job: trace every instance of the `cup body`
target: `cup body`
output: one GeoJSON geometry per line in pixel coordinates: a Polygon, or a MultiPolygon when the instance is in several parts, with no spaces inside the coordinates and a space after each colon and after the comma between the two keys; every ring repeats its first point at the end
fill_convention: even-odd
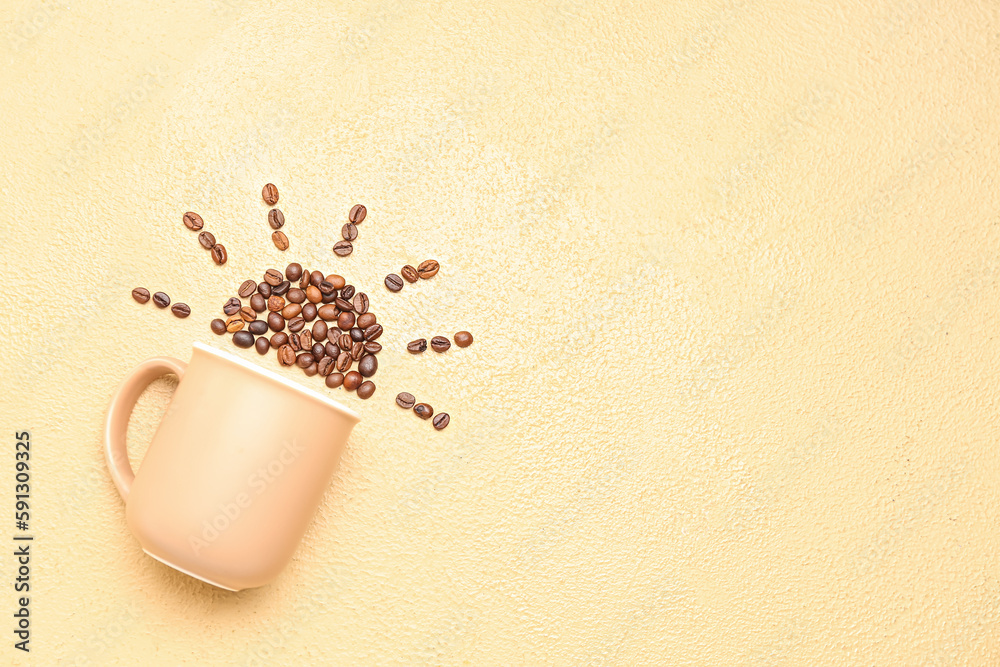
{"type": "Polygon", "coordinates": [[[359,419],[353,412],[280,376],[203,345],[195,344],[192,356],[135,477],[125,505],[128,526],[149,555],[174,568],[219,587],[235,590],[260,586],[274,579],[292,556],[320,502],[351,431],[359,419]]]}

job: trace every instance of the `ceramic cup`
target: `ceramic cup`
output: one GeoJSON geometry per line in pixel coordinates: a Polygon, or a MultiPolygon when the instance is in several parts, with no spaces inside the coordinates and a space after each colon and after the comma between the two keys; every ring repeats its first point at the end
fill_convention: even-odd
{"type": "Polygon", "coordinates": [[[105,429],[105,453],[112,478],[125,501],[127,524],[147,554],[173,568],[218,587],[234,591],[263,585],[274,579],[291,558],[321,500],[347,439],[360,418],[352,411],[277,374],[264,370],[231,355],[195,342],[190,363],[171,358],[155,358],[142,362],[125,378],[111,402],[105,429]],[[137,473],[133,473],[125,447],[129,416],[139,396],[152,381],[169,373],[180,380],[137,473]]]}

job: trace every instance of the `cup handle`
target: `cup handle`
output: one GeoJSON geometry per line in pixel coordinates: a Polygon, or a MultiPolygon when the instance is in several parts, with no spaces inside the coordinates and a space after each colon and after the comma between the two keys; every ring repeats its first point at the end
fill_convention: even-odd
{"type": "Polygon", "coordinates": [[[186,369],[186,364],[179,360],[167,357],[160,357],[147,360],[136,366],[122,382],[112,399],[107,417],[104,438],[104,447],[107,465],[112,478],[123,499],[127,500],[132,482],[135,476],[129,461],[126,444],[128,425],[131,413],[139,397],[151,382],[166,374],[174,374],[180,379],[186,369]]]}

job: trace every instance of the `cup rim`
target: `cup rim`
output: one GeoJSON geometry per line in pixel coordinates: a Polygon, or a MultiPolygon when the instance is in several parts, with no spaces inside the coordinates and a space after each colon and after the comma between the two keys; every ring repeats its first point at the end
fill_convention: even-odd
{"type": "Polygon", "coordinates": [[[229,352],[195,341],[192,346],[196,350],[208,353],[221,359],[235,364],[254,373],[261,375],[301,394],[328,406],[359,423],[362,419],[355,411],[330,398],[321,395],[295,382],[276,373],[249,362],[229,352]]]}

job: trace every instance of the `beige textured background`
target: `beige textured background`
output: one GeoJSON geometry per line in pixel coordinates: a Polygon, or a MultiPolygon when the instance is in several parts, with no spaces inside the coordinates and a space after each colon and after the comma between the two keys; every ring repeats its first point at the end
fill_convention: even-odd
{"type": "MultiPolygon", "coordinates": [[[[1000,663],[997,406],[1000,245],[1000,10],[994,0],[854,0],[827,7],[804,1],[462,3],[177,1],[165,12],[125,2],[6,1],[2,9],[0,158],[4,206],[3,431],[31,429],[34,443],[34,662],[38,664],[655,664],[987,665],[1000,663]],[[219,345],[207,323],[243,278],[292,260],[344,273],[369,292],[388,333],[373,400],[331,391],[363,415],[337,478],[293,564],[269,587],[233,595],[204,586],[147,558],[127,532],[121,503],[102,466],[100,432],[107,399],[128,368],[151,354],[187,357],[193,339],[219,345]],[[278,184],[293,249],[283,255],[271,246],[258,191],[267,180],[278,184]],[[462,328],[478,336],[473,348],[413,359],[402,350],[406,340],[462,328]],[[380,286],[385,273],[429,256],[443,262],[440,276],[392,296],[380,286]],[[350,205],[358,200],[371,209],[354,255],[343,261],[329,252],[350,205]],[[199,211],[232,257],[217,268],[179,221],[187,209],[199,211]],[[392,404],[404,388],[453,415],[442,434],[392,404]],[[195,310],[186,322],[128,298],[133,285],[165,290],[195,310]]],[[[173,385],[163,380],[144,396],[132,423],[133,457],[137,464],[173,385]]],[[[11,463],[2,462],[0,489],[12,490],[11,463]]],[[[3,583],[0,610],[12,609],[14,595],[3,583]]],[[[3,547],[2,580],[14,563],[3,547]]],[[[24,661],[5,643],[2,660],[24,661]]]]}

